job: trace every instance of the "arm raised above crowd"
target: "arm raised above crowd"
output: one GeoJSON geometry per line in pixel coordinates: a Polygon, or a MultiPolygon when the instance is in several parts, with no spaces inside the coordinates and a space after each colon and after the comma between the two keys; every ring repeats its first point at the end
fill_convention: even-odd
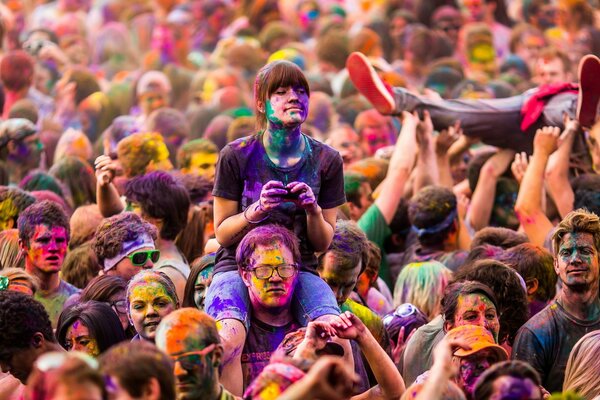
{"type": "Polygon", "coordinates": [[[499,177],[504,173],[511,163],[514,157],[515,151],[508,149],[501,149],[484,163],[481,169],[479,176],[470,204],[467,217],[471,226],[477,231],[489,225],[491,215],[494,203],[497,182],[499,177]]]}
{"type": "Polygon", "coordinates": [[[521,224],[531,243],[539,246],[543,246],[546,237],[553,227],[553,225],[543,211],[542,206],[542,200],[544,172],[550,155],[556,150],[560,131],[559,128],[551,127],[544,127],[536,132],[534,140],[534,150],[520,187],[515,207],[516,214],[521,224]]]}
{"type": "Polygon", "coordinates": [[[385,180],[381,183],[378,196],[375,202],[385,220],[388,225],[392,220],[402,197],[404,185],[410,175],[414,162],[417,150],[416,133],[418,117],[407,112],[403,112],[402,117],[402,128],[392,155],[385,180]]]}
{"type": "Polygon", "coordinates": [[[103,155],[98,157],[95,161],[96,187],[96,199],[101,215],[106,218],[121,213],[124,209],[124,207],[117,190],[112,181],[116,174],[115,161],[108,156],[103,155]]]}
{"type": "Polygon", "coordinates": [[[569,167],[569,160],[573,143],[579,129],[579,122],[575,119],[570,119],[566,113],[564,118],[565,124],[565,128],[559,140],[558,148],[549,158],[545,176],[546,180],[546,186],[550,195],[555,202],[561,218],[564,218],[569,212],[573,210],[574,198],[574,194],[568,177],[569,167]]]}

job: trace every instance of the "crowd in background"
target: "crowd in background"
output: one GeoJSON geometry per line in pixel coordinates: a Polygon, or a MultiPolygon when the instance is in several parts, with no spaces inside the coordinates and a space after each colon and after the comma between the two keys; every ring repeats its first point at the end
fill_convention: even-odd
{"type": "Polygon", "coordinates": [[[600,58],[600,2],[594,0],[16,0],[0,2],[0,400],[77,399],[543,399],[600,399],[600,217],[600,58]]]}

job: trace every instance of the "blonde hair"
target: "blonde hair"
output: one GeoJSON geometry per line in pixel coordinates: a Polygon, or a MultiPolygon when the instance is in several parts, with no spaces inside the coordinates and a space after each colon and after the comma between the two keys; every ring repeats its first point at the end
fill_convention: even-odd
{"type": "Polygon", "coordinates": [[[441,312],[441,301],[445,289],[451,279],[452,273],[449,269],[439,262],[435,261],[411,263],[403,268],[398,277],[394,289],[394,309],[404,303],[410,303],[414,305],[427,316],[429,320],[434,318],[441,312]]]}
{"type": "Polygon", "coordinates": [[[581,338],[574,346],[569,356],[566,368],[563,386],[564,391],[574,391],[586,399],[591,399],[600,396],[600,376],[598,372],[600,371],[600,358],[596,356],[600,350],[600,331],[592,331],[581,338]]]}

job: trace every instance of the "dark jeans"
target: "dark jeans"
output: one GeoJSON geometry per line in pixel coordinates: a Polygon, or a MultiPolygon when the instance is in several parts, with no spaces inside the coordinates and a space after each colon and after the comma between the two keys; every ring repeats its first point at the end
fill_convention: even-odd
{"type": "Polygon", "coordinates": [[[521,131],[521,109],[526,101],[538,90],[532,89],[520,95],[502,99],[456,100],[449,100],[433,101],[422,97],[416,96],[401,88],[395,87],[394,92],[396,110],[395,114],[399,114],[403,111],[429,111],[435,129],[440,130],[452,125],[456,120],[460,120],[462,129],[466,135],[480,138],[485,144],[531,153],[533,146],[533,139],[537,129],[544,126],[557,126],[564,129],[563,114],[566,110],[573,119],[577,106],[577,95],[572,93],[563,93],[555,95],[548,101],[540,118],[525,132],[521,131]]]}

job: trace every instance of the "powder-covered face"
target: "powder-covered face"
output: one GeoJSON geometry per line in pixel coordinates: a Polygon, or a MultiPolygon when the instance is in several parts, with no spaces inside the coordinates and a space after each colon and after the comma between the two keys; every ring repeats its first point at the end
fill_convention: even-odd
{"type": "Polygon", "coordinates": [[[80,320],[76,320],[68,329],[66,333],[64,347],[69,351],[78,351],[83,352],[93,357],[97,357],[100,353],[99,347],[96,339],[90,335],[89,329],[80,320]]]}
{"type": "Polygon", "coordinates": [[[519,400],[523,399],[538,400],[542,400],[542,395],[539,387],[529,378],[522,378],[510,376],[502,376],[493,381],[493,392],[489,398],[491,400],[519,400]]]}
{"type": "Polygon", "coordinates": [[[151,281],[149,282],[136,284],[131,290],[129,300],[129,313],[130,319],[137,333],[143,338],[150,341],[154,341],[156,330],[158,325],[162,319],[164,317],[176,309],[176,305],[174,299],[170,297],[163,285],[157,282],[151,281]]]}
{"type": "Polygon", "coordinates": [[[202,176],[213,182],[215,173],[216,165],[218,158],[218,153],[211,153],[200,152],[194,153],[191,157],[189,167],[181,168],[181,172],[188,174],[197,175],[202,176]]]}
{"type": "Polygon", "coordinates": [[[350,129],[337,129],[330,136],[327,143],[332,147],[339,152],[342,157],[345,166],[347,166],[354,162],[363,158],[363,151],[360,145],[360,138],[357,133],[350,129]]]}
{"type": "Polygon", "coordinates": [[[369,156],[373,156],[378,149],[391,145],[392,141],[391,139],[393,135],[388,124],[382,121],[371,121],[362,128],[361,134],[364,144],[367,149],[369,156]]]}
{"type": "Polygon", "coordinates": [[[457,377],[457,383],[469,397],[472,395],[475,384],[478,378],[492,365],[498,361],[498,356],[491,349],[484,349],[476,353],[460,359],[459,373],[457,377]]]}
{"type": "Polygon", "coordinates": [[[265,105],[265,112],[269,126],[275,129],[289,128],[297,126],[303,123],[306,119],[308,115],[309,103],[309,97],[304,87],[299,85],[292,87],[280,87],[270,96],[265,105]]]}
{"type": "Polygon", "coordinates": [[[275,243],[267,246],[258,245],[249,260],[248,270],[243,271],[242,276],[249,291],[250,299],[254,307],[259,307],[263,309],[281,309],[287,307],[291,302],[292,297],[298,274],[297,271],[292,277],[286,278],[281,278],[276,270],[269,279],[258,279],[252,270],[258,267],[265,266],[269,266],[273,267],[294,264],[294,259],[291,251],[286,246],[275,243]]]}
{"type": "Polygon", "coordinates": [[[168,106],[168,99],[169,95],[167,91],[159,89],[147,92],[139,96],[139,105],[142,112],[146,117],[155,110],[168,106]]]}
{"type": "Polygon", "coordinates": [[[199,310],[204,310],[204,303],[207,291],[212,282],[214,267],[207,267],[199,273],[194,288],[194,303],[199,310]]]}
{"type": "Polygon", "coordinates": [[[328,285],[332,290],[336,298],[337,302],[341,305],[347,300],[357,283],[362,264],[360,261],[356,266],[343,265],[347,262],[334,252],[328,252],[325,256],[321,267],[318,272],[320,276],[328,285]]]}
{"type": "Polygon", "coordinates": [[[26,248],[24,243],[22,246],[27,251],[26,260],[26,265],[28,270],[37,269],[44,272],[59,272],[63,263],[67,251],[68,239],[66,228],[56,226],[51,228],[41,224],[36,226],[33,234],[29,240],[29,244],[26,248]]]}
{"type": "Polygon", "coordinates": [[[453,328],[464,325],[478,325],[486,328],[493,336],[495,341],[498,342],[498,337],[500,325],[496,308],[489,298],[481,294],[470,294],[468,295],[459,297],[454,322],[453,328]]]}
{"type": "Polygon", "coordinates": [[[174,372],[178,400],[190,400],[204,398],[203,394],[210,393],[214,383],[218,378],[214,365],[216,351],[208,349],[205,353],[199,353],[208,348],[207,341],[196,318],[191,318],[186,322],[186,313],[182,313],[178,324],[162,324],[156,338],[157,347],[171,357],[174,363],[174,372]]]}
{"type": "Polygon", "coordinates": [[[595,247],[593,235],[589,233],[570,233],[565,235],[560,243],[557,256],[554,263],[555,271],[563,283],[572,289],[577,290],[585,290],[592,284],[598,284],[599,274],[599,269],[598,252],[595,247]]]}

